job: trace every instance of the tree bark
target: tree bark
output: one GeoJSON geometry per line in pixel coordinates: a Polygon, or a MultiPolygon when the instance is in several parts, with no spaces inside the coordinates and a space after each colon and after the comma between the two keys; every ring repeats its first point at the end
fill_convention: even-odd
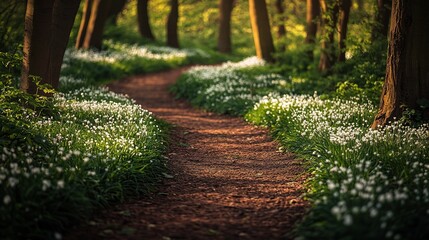
{"type": "Polygon", "coordinates": [[[317,32],[318,24],[316,21],[320,16],[320,5],[319,0],[307,0],[306,22],[306,34],[305,43],[310,46],[308,46],[307,55],[310,60],[313,61],[314,57],[313,51],[317,32]]]}
{"type": "Polygon", "coordinates": [[[153,40],[155,40],[155,38],[152,32],[150,25],[148,11],[148,4],[149,0],[138,0],[137,5],[138,24],[138,28],[140,33],[142,37],[153,40]]]}
{"type": "Polygon", "coordinates": [[[418,102],[422,100],[429,101],[429,23],[429,1],[423,0],[393,0],[392,5],[392,17],[390,27],[390,37],[386,70],[386,75],[381,97],[379,110],[372,125],[372,129],[380,126],[384,126],[401,117],[406,108],[422,111],[423,117],[427,120],[429,116],[428,108],[421,108],[418,102]]]}
{"type": "Polygon", "coordinates": [[[30,93],[37,93],[37,87],[30,79],[31,75],[41,77],[41,84],[49,84],[56,89],[58,87],[59,79],[64,53],[66,48],[73,23],[80,4],[80,0],[52,0],[46,1],[32,0],[28,0],[25,21],[24,50],[23,69],[21,79],[21,89],[30,93]]]}
{"type": "Polygon", "coordinates": [[[391,8],[392,0],[377,0],[377,10],[375,18],[375,23],[373,26],[372,32],[371,36],[372,42],[382,39],[386,39],[389,31],[389,25],[391,13],[391,8]]]}
{"type": "Polygon", "coordinates": [[[80,26],[77,37],[75,45],[75,48],[78,49],[82,48],[86,33],[89,21],[91,16],[93,0],[85,0],[84,8],[83,9],[83,13],[81,21],[80,26]]]}
{"type": "Polygon", "coordinates": [[[168,14],[167,27],[167,45],[171,47],[178,48],[179,48],[178,33],[178,26],[179,10],[178,12],[179,5],[178,0],[170,0],[171,9],[169,15],[168,14]]]}
{"type": "Polygon", "coordinates": [[[322,12],[322,26],[323,34],[321,44],[321,52],[319,64],[319,71],[323,73],[329,73],[336,60],[336,55],[334,41],[334,35],[338,18],[339,5],[338,5],[337,1],[333,0],[329,1],[330,0],[320,0],[320,4],[322,12]]]}
{"type": "Polygon", "coordinates": [[[258,57],[267,61],[268,62],[274,62],[273,54],[275,50],[274,49],[273,41],[270,29],[270,24],[266,4],[265,0],[249,0],[249,9],[252,28],[256,52],[258,57]]]}
{"type": "Polygon", "coordinates": [[[87,28],[84,40],[82,47],[84,49],[88,49],[93,48],[101,51],[104,28],[107,18],[108,12],[111,6],[112,0],[94,0],[91,9],[91,14],[87,28]]]}
{"type": "MultiPolygon", "coordinates": [[[[275,6],[277,11],[278,17],[278,21],[276,25],[277,29],[277,37],[280,39],[285,37],[286,35],[286,31],[285,24],[286,20],[284,7],[283,4],[283,0],[276,0],[275,2],[275,6]]],[[[281,42],[279,46],[280,50],[283,52],[284,52],[286,48],[285,44],[281,42]]]]}
{"type": "Polygon", "coordinates": [[[338,58],[338,62],[343,62],[345,61],[345,57],[346,47],[345,41],[347,37],[348,24],[351,6],[352,4],[351,0],[341,0],[339,8],[340,8],[339,17],[339,21],[340,27],[339,25],[338,39],[339,53],[338,58]]]}
{"type": "Polygon", "coordinates": [[[33,94],[37,92],[37,88],[35,83],[30,79],[30,75],[39,77],[43,80],[47,80],[48,76],[48,72],[50,49],[50,44],[49,40],[51,35],[51,28],[54,0],[48,0],[44,1],[36,0],[28,0],[27,5],[25,19],[25,27],[23,51],[23,67],[20,85],[21,89],[29,93],[33,94]]]}
{"type": "Polygon", "coordinates": [[[219,25],[218,46],[218,51],[224,53],[230,53],[232,49],[231,46],[231,16],[234,5],[234,1],[232,0],[220,0],[219,5],[219,25]]]}
{"type": "Polygon", "coordinates": [[[123,10],[127,2],[127,0],[113,0],[109,9],[107,16],[107,21],[112,24],[115,25],[117,25],[117,20],[119,15],[123,10]]]}

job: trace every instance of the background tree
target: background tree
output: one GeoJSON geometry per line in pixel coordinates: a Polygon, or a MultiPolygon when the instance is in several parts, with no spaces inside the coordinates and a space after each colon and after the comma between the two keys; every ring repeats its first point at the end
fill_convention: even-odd
{"type": "MultiPolygon", "coordinates": [[[[86,8],[91,10],[89,20],[87,24],[86,30],[84,34],[84,39],[81,48],[86,49],[94,48],[101,51],[104,29],[110,9],[113,0],[91,0],[92,3],[90,8],[86,8]]],[[[82,21],[86,20],[84,17],[82,21]]],[[[81,23],[81,25],[85,23],[81,23]]]]}
{"type": "Polygon", "coordinates": [[[375,41],[379,39],[386,39],[389,31],[389,25],[391,13],[391,10],[392,0],[377,0],[377,8],[375,18],[375,23],[374,23],[371,35],[372,41],[375,41]]]}
{"type": "Polygon", "coordinates": [[[307,54],[310,60],[312,61],[314,57],[313,51],[316,38],[317,31],[318,25],[317,20],[320,16],[320,7],[319,0],[307,0],[307,2],[306,9],[307,7],[306,16],[306,34],[305,43],[310,46],[308,46],[307,54]]]}
{"type": "Polygon", "coordinates": [[[325,73],[329,72],[334,64],[336,59],[336,54],[334,42],[334,35],[338,18],[339,6],[337,0],[320,0],[321,11],[322,15],[321,21],[322,33],[321,48],[321,52],[319,64],[318,68],[320,72],[325,73]]]}
{"type": "Polygon", "coordinates": [[[400,118],[406,109],[420,110],[424,110],[423,115],[426,119],[429,117],[427,102],[429,101],[429,26],[429,2],[425,0],[417,0],[413,1],[405,0],[392,0],[392,18],[390,24],[390,37],[386,70],[386,75],[381,97],[379,110],[371,127],[383,126],[394,120],[394,118],[400,118]],[[426,102],[426,108],[422,109],[420,105],[426,102]]]}
{"type": "Polygon", "coordinates": [[[28,0],[27,3],[25,18],[25,28],[23,54],[23,68],[21,78],[21,89],[30,93],[37,93],[37,86],[31,81],[30,76],[32,75],[40,77],[42,84],[49,84],[56,88],[58,87],[61,68],[65,50],[68,42],[71,29],[81,0],[46,0],[42,1],[36,0],[28,0]]]}
{"type": "Polygon", "coordinates": [[[338,39],[339,53],[338,58],[338,62],[344,62],[345,60],[345,56],[346,46],[345,42],[347,36],[348,24],[352,2],[351,0],[341,0],[339,4],[339,26],[338,39]]]}
{"type": "MultiPolygon", "coordinates": [[[[283,5],[284,1],[282,0],[276,0],[275,2],[275,6],[277,13],[278,18],[276,22],[277,33],[277,37],[280,39],[285,38],[286,34],[286,29],[285,25],[286,19],[284,6],[283,5]]],[[[281,51],[285,51],[286,46],[285,45],[283,42],[279,47],[280,47],[281,51]]]]}
{"type": "Polygon", "coordinates": [[[234,0],[220,0],[219,3],[219,21],[218,42],[218,50],[221,52],[226,53],[230,53],[232,49],[231,46],[231,17],[232,11],[234,7],[234,0]]]}
{"type": "Polygon", "coordinates": [[[107,21],[114,25],[118,24],[117,23],[117,20],[119,15],[123,10],[127,2],[127,0],[113,0],[107,14],[107,21]]]}
{"type": "Polygon", "coordinates": [[[148,4],[149,0],[138,0],[137,3],[137,8],[138,26],[139,32],[141,36],[148,39],[155,40],[155,38],[153,34],[150,26],[148,10],[148,4]]]}
{"type": "Polygon", "coordinates": [[[266,4],[265,0],[249,0],[249,10],[251,22],[254,41],[256,52],[258,57],[265,60],[269,62],[274,62],[274,59],[272,55],[274,52],[274,48],[273,41],[270,29],[270,24],[266,4]]]}
{"type": "Polygon", "coordinates": [[[178,33],[178,26],[179,10],[178,12],[179,5],[178,0],[170,0],[170,4],[171,8],[168,16],[167,25],[167,45],[171,47],[179,48],[178,33]]]}
{"type": "Polygon", "coordinates": [[[93,0],[85,0],[85,3],[83,9],[82,17],[78,33],[75,45],[75,48],[78,49],[82,48],[83,46],[88,25],[91,16],[92,6],[93,0]]]}

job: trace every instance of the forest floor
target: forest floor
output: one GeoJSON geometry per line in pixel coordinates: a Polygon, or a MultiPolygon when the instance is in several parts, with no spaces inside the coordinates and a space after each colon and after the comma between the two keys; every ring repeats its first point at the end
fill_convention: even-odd
{"type": "Polygon", "coordinates": [[[131,200],[100,212],[89,222],[72,230],[64,239],[282,239],[289,237],[295,223],[301,219],[308,205],[302,198],[305,175],[303,162],[292,154],[279,152],[277,143],[270,138],[267,130],[250,125],[241,118],[220,115],[193,108],[189,103],[176,99],[169,93],[168,88],[186,68],[164,72],[126,78],[108,85],[112,91],[127,94],[158,117],[173,125],[170,147],[168,153],[168,165],[169,171],[163,184],[157,192],[138,200],[131,200]]]}

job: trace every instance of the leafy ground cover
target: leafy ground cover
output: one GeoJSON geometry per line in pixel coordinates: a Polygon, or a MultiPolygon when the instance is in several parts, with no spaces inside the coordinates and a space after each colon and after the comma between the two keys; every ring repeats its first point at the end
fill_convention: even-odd
{"type": "MultiPolygon", "coordinates": [[[[365,89],[361,88],[342,89],[345,94],[339,95],[339,90],[327,91],[321,96],[304,94],[300,94],[299,88],[292,88],[293,84],[301,84],[293,77],[286,78],[274,73],[262,62],[250,59],[237,63],[230,63],[214,67],[197,67],[184,74],[172,90],[180,97],[188,98],[193,104],[216,112],[243,115],[250,122],[270,128],[273,134],[282,144],[281,150],[292,150],[307,160],[310,177],[307,183],[308,192],[306,196],[312,204],[309,214],[297,228],[297,235],[304,239],[420,239],[428,238],[429,200],[429,126],[424,124],[410,127],[405,117],[388,127],[371,131],[369,127],[377,110],[369,94],[354,95],[353,91],[360,89],[365,93],[365,89]]],[[[309,81],[305,79],[300,82],[309,81]]]]}
{"type": "Polygon", "coordinates": [[[0,109],[1,136],[0,141],[0,238],[13,239],[29,238],[34,239],[59,239],[64,229],[78,222],[91,214],[94,210],[128,198],[144,194],[154,189],[165,170],[163,156],[166,146],[166,136],[167,126],[126,96],[113,93],[99,85],[109,80],[130,74],[152,72],[198,62],[209,62],[213,60],[205,52],[189,49],[179,50],[163,47],[130,45],[106,41],[106,48],[103,52],[67,50],[60,80],[60,92],[55,92],[47,86],[40,86],[41,91],[53,93],[53,98],[23,93],[17,87],[21,59],[19,55],[2,54],[0,109]]]}

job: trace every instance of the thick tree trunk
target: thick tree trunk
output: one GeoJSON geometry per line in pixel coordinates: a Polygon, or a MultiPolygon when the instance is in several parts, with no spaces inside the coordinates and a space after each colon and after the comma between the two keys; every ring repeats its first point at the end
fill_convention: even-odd
{"type": "Polygon", "coordinates": [[[307,54],[308,58],[312,61],[314,57],[313,51],[316,38],[317,31],[318,25],[317,20],[320,16],[320,5],[319,0],[307,0],[306,21],[306,34],[305,43],[310,46],[308,46],[307,54]]]}
{"type": "Polygon", "coordinates": [[[37,93],[37,86],[30,80],[30,75],[36,76],[41,78],[40,84],[49,84],[55,88],[58,87],[61,66],[64,54],[68,41],[71,29],[79,6],[80,0],[50,0],[48,1],[28,0],[27,5],[25,24],[24,51],[23,69],[21,79],[21,89],[30,93],[37,93]]]}
{"type": "Polygon", "coordinates": [[[338,58],[338,62],[343,62],[345,61],[345,57],[346,47],[345,41],[347,37],[348,24],[351,6],[352,4],[351,0],[341,0],[340,5],[339,21],[340,27],[339,25],[338,39],[339,53],[338,58]]]}
{"type": "Polygon", "coordinates": [[[377,10],[375,18],[375,23],[372,30],[371,37],[373,42],[377,40],[384,39],[386,39],[389,31],[389,25],[391,13],[391,8],[392,0],[377,0],[377,10]]]}
{"type": "Polygon", "coordinates": [[[31,79],[30,75],[40,77],[43,81],[48,79],[48,73],[50,50],[50,43],[49,39],[52,34],[52,30],[51,28],[54,0],[46,0],[42,1],[38,0],[28,0],[27,5],[25,19],[25,28],[23,52],[23,67],[20,85],[21,89],[29,93],[37,93],[37,88],[35,84],[31,79]]]}
{"type": "Polygon", "coordinates": [[[58,87],[59,80],[64,54],[70,37],[70,33],[72,29],[77,12],[80,4],[80,0],[55,0],[52,19],[52,34],[50,43],[51,53],[49,65],[49,79],[47,83],[51,84],[56,90],[58,87]]]}
{"type": "Polygon", "coordinates": [[[85,4],[83,9],[83,13],[81,21],[79,30],[76,41],[75,46],[76,49],[78,49],[82,48],[85,38],[88,25],[91,16],[93,0],[85,0],[85,4]]]}
{"type": "Polygon", "coordinates": [[[168,14],[167,27],[167,45],[171,47],[178,48],[179,48],[178,33],[178,23],[179,13],[178,9],[179,7],[178,0],[170,0],[171,9],[169,15],[168,14]]]}
{"type": "Polygon", "coordinates": [[[112,24],[115,25],[117,25],[117,20],[119,15],[123,10],[127,2],[127,0],[113,0],[109,9],[107,16],[107,21],[112,24]]]}
{"type": "Polygon", "coordinates": [[[101,50],[104,29],[110,7],[113,0],[94,0],[91,9],[91,16],[87,27],[85,36],[82,48],[87,49],[94,48],[98,50],[101,50]]]}
{"type": "Polygon", "coordinates": [[[138,24],[138,28],[140,33],[142,37],[149,39],[154,40],[155,38],[152,32],[150,25],[148,11],[148,4],[149,0],[138,0],[137,5],[138,24]]]}
{"type": "Polygon", "coordinates": [[[274,48],[273,41],[270,29],[270,24],[266,4],[265,0],[249,0],[249,9],[254,40],[256,52],[258,57],[265,60],[269,62],[274,62],[274,59],[272,55],[274,52],[274,48]]]}
{"type": "Polygon", "coordinates": [[[322,12],[322,24],[323,34],[321,44],[321,52],[319,64],[319,71],[323,73],[329,73],[336,60],[336,54],[334,42],[334,35],[338,18],[339,7],[337,1],[321,0],[320,1],[322,12]]]}
{"type": "Polygon", "coordinates": [[[231,46],[231,16],[234,5],[234,1],[232,0],[220,0],[219,5],[219,27],[218,44],[218,48],[219,52],[226,53],[230,53],[232,49],[231,46]]]}
{"type": "Polygon", "coordinates": [[[419,107],[419,101],[423,100],[427,101],[429,98],[429,25],[429,1],[425,0],[417,0],[413,1],[405,0],[393,0],[392,9],[392,16],[390,30],[390,38],[386,70],[386,76],[380,101],[380,108],[371,127],[383,126],[401,117],[406,108],[418,110],[423,110],[423,118],[428,119],[429,115],[428,108],[424,109],[419,107]]]}

